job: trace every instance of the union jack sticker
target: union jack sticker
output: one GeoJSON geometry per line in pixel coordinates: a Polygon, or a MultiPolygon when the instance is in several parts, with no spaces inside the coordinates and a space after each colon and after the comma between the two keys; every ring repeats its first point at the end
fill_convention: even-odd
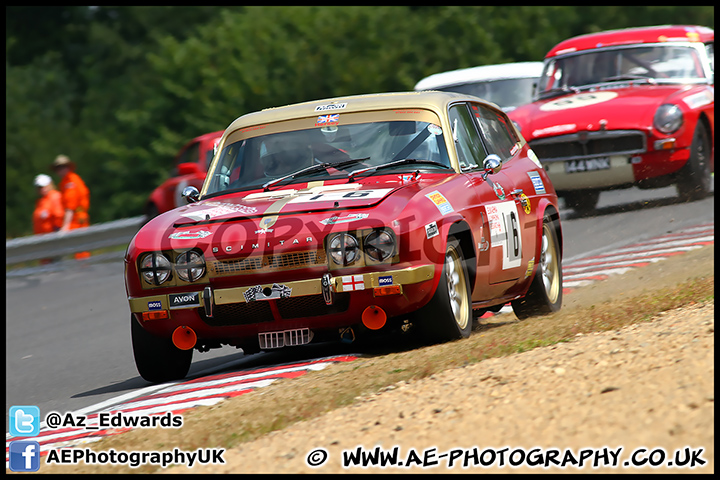
{"type": "Polygon", "coordinates": [[[321,125],[326,125],[339,122],[339,114],[327,114],[329,115],[324,115],[318,116],[317,120],[316,121],[316,126],[321,125]]]}

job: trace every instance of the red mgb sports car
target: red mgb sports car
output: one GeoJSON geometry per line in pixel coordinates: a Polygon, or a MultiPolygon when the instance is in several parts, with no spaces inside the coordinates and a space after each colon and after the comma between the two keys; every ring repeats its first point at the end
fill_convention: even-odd
{"type": "Polygon", "coordinates": [[[469,337],[474,317],[510,302],[518,318],[559,310],[562,301],[561,274],[562,236],[556,194],[542,167],[506,115],[497,107],[472,96],[440,92],[409,92],[328,99],[264,110],[237,118],[224,133],[201,191],[189,186],[184,194],[190,203],[155,217],[131,240],[125,258],[125,279],[131,314],[131,329],[135,360],[142,377],[153,382],[186,376],[194,349],[201,351],[227,344],[242,348],[245,353],[335,339],[348,341],[383,330],[416,330],[433,342],[469,337]]]}
{"type": "Polygon", "coordinates": [[[571,207],[581,212],[595,209],[600,191],[626,187],[655,188],[675,184],[683,201],[705,198],[711,187],[711,173],[714,169],[714,30],[698,26],[657,26],[609,31],[575,37],[561,42],[546,55],[544,70],[537,88],[534,102],[512,111],[510,115],[544,166],[559,195],[571,207]]]}

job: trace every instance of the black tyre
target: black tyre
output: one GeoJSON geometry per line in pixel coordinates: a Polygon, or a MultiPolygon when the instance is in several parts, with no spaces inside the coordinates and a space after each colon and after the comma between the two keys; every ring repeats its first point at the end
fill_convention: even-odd
{"type": "Polygon", "coordinates": [[[131,333],[134,356],[137,369],[142,378],[150,382],[157,383],[184,378],[188,372],[192,361],[193,349],[185,350],[177,349],[170,338],[156,337],[143,329],[131,314],[131,333]]]}
{"type": "Polygon", "coordinates": [[[711,148],[708,133],[702,122],[698,122],[696,127],[691,145],[690,157],[687,162],[678,173],[678,180],[676,184],[679,197],[684,201],[693,201],[705,198],[710,193],[711,177],[710,164],[709,157],[711,148]]]}
{"type": "Polygon", "coordinates": [[[600,196],[600,191],[596,190],[585,190],[581,191],[572,191],[563,193],[562,196],[567,207],[571,208],[580,214],[589,214],[595,210],[600,196]]]}
{"type": "Polygon", "coordinates": [[[561,257],[559,244],[552,221],[546,214],[543,220],[540,257],[538,261],[536,271],[528,291],[524,297],[511,302],[514,313],[520,320],[533,316],[548,314],[560,310],[562,303],[562,280],[561,257]]]}
{"type": "Polygon", "coordinates": [[[416,323],[426,340],[433,343],[437,343],[469,337],[472,327],[472,314],[469,278],[459,243],[454,237],[449,237],[442,274],[437,289],[429,303],[416,314],[416,323]]]}

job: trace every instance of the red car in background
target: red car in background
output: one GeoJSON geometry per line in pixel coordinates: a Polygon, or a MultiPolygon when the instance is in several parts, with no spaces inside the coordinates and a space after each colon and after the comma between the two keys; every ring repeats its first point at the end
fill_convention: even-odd
{"type": "Polygon", "coordinates": [[[145,207],[146,218],[150,219],[160,214],[179,206],[186,205],[186,201],[182,197],[182,191],[190,185],[200,189],[205,179],[208,167],[213,158],[214,152],[223,131],[217,131],[199,136],[188,142],[175,157],[175,166],[171,177],[164,182],[153,191],[149,197],[145,207]]]}
{"type": "Polygon", "coordinates": [[[544,70],[535,93],[534,102],[515,109],[509,115],[542,163],[559,196],[564,198],[565,204],[579,212],[594,211],[601,191],[634,186],[641,188],[658,188],[676,184],[680,198],[686,201],[703,199],[711,189],[711,173],[714,169],[714,30],[699,26],[656,26],[608,31],[574,37],[557,44],[546,56],[544,70]]]}

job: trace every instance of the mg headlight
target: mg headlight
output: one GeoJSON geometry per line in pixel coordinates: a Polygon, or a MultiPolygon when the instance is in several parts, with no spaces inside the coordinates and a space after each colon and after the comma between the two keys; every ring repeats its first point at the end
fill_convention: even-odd
{"type": "Polygon", "coordinates": [[[364,242],[364,248],[366,255],[375,261],[381,262],[392,256],[395,250],[395,243],[392,235],[388,232],[384,230],[375,230],[366,236],[364,242]]]}
{"type": "Polygon", "coordinates": [[[205,262],[203,256],[197,252],[191,250],[179,255],[176,260],[176,271],[178,276],[182,281],[189,282],[193,282],[202,277],[205,271],[205,262]]]}
{"type": "Polygon", "coordinates": [[[654,127],[659,131],[666,134],[671,134],[679,129],[683,122],[683,115],[681,110],[677,105],[671,104],[663,104],[657,110],[654,117],[654,127]]]}
{"type": "Polygon", "coordinates": [[[170,261],[161,253],[156,252],[145,255],[142,260],[140,266],[140,274],[147,284],[158,286],[170,279],[172,268],[170,261]]]}
{"type": "Polygon", "coordinates": [[[342,233],[334,236],[329,243],[329,254],[334,263],[342,266],[346,266],[352,264],[357,260],[359,252],[359,245],[357,239],[351,235],[346,233],[342,233]]]}

